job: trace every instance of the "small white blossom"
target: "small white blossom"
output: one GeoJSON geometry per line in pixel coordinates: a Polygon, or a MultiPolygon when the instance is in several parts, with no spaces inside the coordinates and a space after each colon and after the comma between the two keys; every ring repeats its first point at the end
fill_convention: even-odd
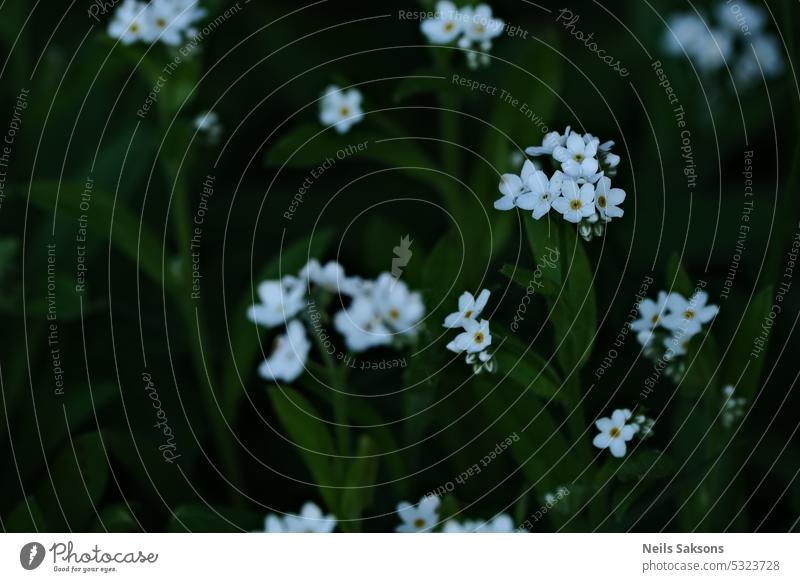
{"type": "Polygon", "coordinates": [[[566,139],[566,146],[559,146],[554,149],[553,153],[553,157],[562,164],[562,169],[565,174],[573,178],[580,178],[589,179],[595,176],[599,168],[599,163],[596,158],[597,150],[599,144],[598,140],[593,139],[587,143],[580,134],[573,133],[566,139]]]}
{"type": "Polygon", "coordinates": [[[714,305],[707,305],[709,295],[703,291],[699,291],[687,301],[681,294],[671,293],[667,302],[668,314],[664,316],[662,323],[665,328],[675,332],[680,331],[685,337],[690,337],[700,332],[703,324],[709,322],[717,315],[719,308],[714,305]]]}
{"type": "Polygon", "coordinates": [[[207,135],[209,140],[213,143],[217,142],[222,132],[222,126],[219,121],[219,117],[217,113],[213,111],[207,111],[198,115],[193,121],[193,125],[198,132],[207,135]]]}
{"type": "Polygon", "coordinates": [[[302,507],[299,515],[290,514],[283,516],[279,516],[275,514],[269,514],[265,519],[264,533],[331,533],[336,526],[337,521],[334,515],[324,515],[321,509],[315,504],[311,502],[307,502],[302,507]]]}
{"type": "Polygon", "coordinates": [[[463,327],[465,320],[475,320],[482,312],[487,303],[490,296],[490,290],[484,289],[479,294],[476,299],[470,292],[465,292],[459,297],[458,304],[458,311],[450,314],[446,317],[443,325],[447,328],[456,328],[463,327]]]}
{"type": "Polygon", "coordinates": [[[533,146],[526,148],[525,153],[535,157],[545,155],[552,156],[554,151],[558,147],[563,147],[566,143],[567,138],[571,130],[569,125],[563,135],[556,131],[553,131],[546,134],[544,138],[541,146],[533,146]]]}
{"type": "Polygon", "coordinates": [[[255,323],[270,328],[286,323],[304,308],[305,286],[299,278],[287,276],[282,279],[262,282],[257,289],[258,296],[261,302],[250,307],[247,313],[248,318],[255,323]]]}
{"type": "Polygon", "coordinates": [[[506,514],[499,514],[491,520],[487,522],[476,520],[465,520],[462,524],[454,520],[450,520],[445,523],[442,529],[442,533],[513,533],[515,530],[512,518],[506,514]]]}
{"type": "Polygon", "coordinates": [[[462,18],[464,22],[464,37],[470,41],[480,43],[483,50],[488,50],[492,47],[490,41],[502,33],[504,26],[503,20],[493,17],[491,7],[486,4],[479,4],[474,9],[470,7],[465,7],[462,11],[462,18]],[[483,44],[489,42],[489,45],[483,44]]]}
{"type": "Polygon", "coordinates": [[[528,192],[517,197],[517,206],[520,208],[533,211],[533,218],[537,220],[541,218],[550,211],[553,202],[561,193],[564,180],[564,174],[557,170],[549,180],[543,171],[537,171],[527,177],[525,184],[528,192]]]}
{"type": "Polygon", "coordinates": [[[623,216],[624,211],[618,206],[625,200],[626,194],[622,189],[611,187],[611,180],[607,177],[601,177],[595,185],[595,203],[596,209],[602,219],[609,222],[612,218],[618,218],[623,216]]]}
{"type": "Polygon", "coordinates": [[[323,266],[316,259],[312,259],[300,272],[300,278],[306,280],[319,286],[329,293],[335,293],[353,296],[362,292],[363,282],[359,277],[346,277],[344,268],[337,261],[330,261],[323,266]]]}
{"type": "Polygon", "coordinates": [[[389,273],[382,273],[376,281],[371,295],[377,312],[392,330],[398,333],[412,337],[416,335],[416,327],[424,315],[425,309],[420,292],[411,292],[407,285],[402,281],[396,279],[389,273]]]}
{"type": "Polygon", "coordinates": [[[145,18],[147,7],[146,3],[135,0],[125,0],[116,10],[112,18],[109,23],[108,33],[111,37],[116,38],[124,45],[128,45],[141,40],[144,29],[148,24],[145,18]]]}
{"type": "Polygon", "coordinates": [[[176,47],[195,34],[194,25],[206,15],[206,11],[198,6],[197,0],[153,0],[148,3],[131,0],[125,0],[116,10],[109,25],[108,34],[126,44],[140,41],[151,43],[159,41],[169,46],[176,47]]]}
{"type": "Polygon", "coordinates": [[[438,519],[438,510],[440,502],[439,498],[435,496],[427,496],[422,498],[418,504],[414,506],[406,502],[402,502],[397,505],[397,513],[403,523],[396,527],[396,531],[400,533],[406,533],[429,532],[437,525],[438,519]]]}
{"type": "Polygon", "coordinates": [[[631,412],[627,409],[618,409],[613,412],[610,418],[607,417],[598,419],[595,424],[600,433],[593,439],[593,445],[600,449],[604,449],[608,448],[613,456],[619,458],[625,456],[627,449],[626,443],[632,439],[639,429],[639,426],[635,424],[627,424],[631,417],[631,412]]]}
{"type": "Polygon", "coordinates": [[[358,353],[375,347],[391,345],[392,339],[392,333],[375,309],[371,297],[363,295],[356,297],[348,308],[335,314],[333,321],[335,329],[344,337],[346,346],[350,351],[358,353]]]}
{"type": "Polygon", "coordinates": [[[490,346],[492,340],[489,328],[489,322],[486,320],[477,321],[473,320],[464,320],[463,326],[465,331],[457,336],[454,340],[447,345],[448,350],[458,353],[466,351],[468,354],[480,352],[490,346]]]}
{"type": "Polygon", "coordinates": [[[594,206],[595,196],[595,190],[593,185],[589,183],[585,183],[579,186],[575,180],[569,179],[565,179],[562,184],[561,196],[555,199],[552,203],[552,208],[563,215],[564,219],[573,223],[578,223],[583,219],[592,216],[595,212],[594,206]]]}
{"type": "Polygon", "coordinates": [[[724,401],[721,416],[721,422],[725,428],[730,428],[735,424],[741,420],[745,413],[746,399],[741,397],[734,397],[734,391],[735,389],[733,385],[728,385],[723,388],[723,395],[724,401]]]}
{"type": "Polygon", "coordinates": [[[338,133],[344,134],[355,124],[362,120],[363,114],[361,107],[362,95],[357,89],[351,89],[345,92],[335,85],[327,87],[320,102],[320,122],[327,126],[333,126],[338,133]]]}
{"type": "Polygon", "coordinates": [[[646,298],[641,301],[638,306],[640,318],[630,324],[630,328],[634,331],[639,332],[652,330],[661,325],[661,321],[667,310],[668,294],[661,290],[658,295],[657,301],[646,298]]]}
{"type": "Polygon", "coordinates": [[[304,326],[297,320],[289,321],[286,334],[279,336],[275,341],[272,353],[259,367],[259,375],[266,380],[277,380],[287,382],[292,382],[300,376],[304,370],[311,346],[306,334],[304,326]]]}
{"type": "Polygon", "coordinates": [[[527,188],[526,184],[530,177],[534,175],[537,171],[535,166],[531,161],[527,160],[522,165],[521,175],[511,174],[502,174],[499,186],[502,197],[494,202],[494,207],[499,210],[511,210],[516,207],[518,198],[526,192],[527,188]]]}
{"type": "Polygon", "coordinates": [[[424,19],[421,24],[421,30],[431,43],[442,44],[446,44],[451,42],[457,38],[463,31],[464,20],[463,16],[452,2],[446,1],[441,1],[436,3],[436,9],[434,18],[424,19]]]}

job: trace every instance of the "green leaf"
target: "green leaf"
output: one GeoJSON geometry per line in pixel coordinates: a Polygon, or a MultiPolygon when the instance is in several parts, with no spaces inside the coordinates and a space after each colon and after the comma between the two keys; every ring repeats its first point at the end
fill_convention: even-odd
{"type": "Polygon", "coordinates": [[[300,454],[319,488],[321,494],[330,510],[341,515],[338,502],[338,491],[331,488],[341,486],[341,473],[333,440],[325,422],[308,400],[295,390],[287,388],[269,390],[270,398],[280,421],[287,433],[287,437],[300,454]]]}
{"type": "Polygon", "coordinates": [[[497,361],[499,374],[506,374],[520,386],[536,395],[540,399],[546,401],[551,399],[562,403],[566,403],[566,394],[559,383],[553,383],[552,378],[554,373],[547,365],[544,359],[536,353],[529,351],[523,356],[513,355],[500,349],[495,355],[497,361]]]}
{"type": "MultiPolygon", "coordinates": [[[[378,466],[377,448],[371,439],[367,436],[360,436],[357,447],[356,458],[349,460],[346,465],[345,480],[346,489],[342,492],[341,513],[346,520],[357,520],[362,516],[363,510],[371,505],[373,498],[373,488],[377,474],[378,466]]],[[[346,531],[354,531],[359,522],[340,522],[340,527],[346,531]]]]}
{"type": "Polygon", "coordinates": [[[694,291],[695,286],[681,264],[680,257],[676,254],[672,254],[668,260],[665,274],[666,278],[666,283],[670,291],[680,293],[686,297],[690,297],[694,291]]]}
{"type": "Polygon", "coordinates": [[[228,508],[215,508],[203,505],[187,504],[178,507],[171,518],[168,527],[168,532],[200,532],[205,533],[236,532],[254,530],[258,527],[258,516],[250,512],[228,508]]]}
{"type": "Polygon", "coordinates": [[[28,496],[24,501],[15,506],[13,510],[3,520],[4,532],[41,532],[52,531],[45,519],[44,514],[39,504],[34,496],[28,496]]]}

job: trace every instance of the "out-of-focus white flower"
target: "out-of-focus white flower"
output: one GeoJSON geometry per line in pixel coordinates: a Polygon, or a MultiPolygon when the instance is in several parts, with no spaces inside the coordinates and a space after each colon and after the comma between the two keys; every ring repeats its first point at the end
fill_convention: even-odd
{"type": "Polygon", "coordinates": [[[664,341],[664,345],[667,349],[665,355],[665,359],[669,361],[670,360],[677,356],[682,356],[687,354],[691,337],[690,333],[685,335],[681,333],[681,334],[665,338],[664,341]]]}
{"type": "Polygon", "coordinates": [[[504,24],[503,20],[493,17],[491,7],[486,4],[480,4],[474,8],[467,7],[462,10],[462,16],[464,23],[464,37],[470,41],[480,43],[483,50],[489,50],[491,46],[490,40],[502,34],[504,24]]]}
{"type": "Polygon", "coordinates": [[[757,34],[761,31],[766,23],[766,12],[759,6],[754,6],[743,0],[736,0],[736,3],[722,2],[717,6],[716,13],[717,18],[720,24],[728,28],[731,32],[757,34]]]}
{"type": "Polygon", "coordinates": [[[480,352],[484,350],[491,345],[491,334],[489,328],[489,322],[486,320],[477,321],[473,320],[464,320],[463,324],[464,332],[460,334],[451,342],[447,346],[448,350],[458,353],[466,351],[468,354],[480,352]]]}
{"type": "Polygon", "coordinates": [[[733,385],[728,385],[723,388],[723,409],[721,415],[721,422],[725,428],[730,428],[735,424],[740,421],[744,414],[747,401],[742,397],[734,397],[734,391],[735,389],[733,385]]]}
{"type": "Polygon", "coordinates": [[[222,132],[222,126],[219,121],[219,115],[213,111],[207,111],[198,115],[193,121],[193,125],[197,131],[208,136],[209,141],[213,143],[217,142],[222,132]]]}
{"type": "Polygon", "coordinates": [[[564,174],[557,170],[549,180],[544,172],[538,171],[527,177],[525,184],[528,192],[518,197],[517,202],[517,207],[527,210],[532,210],[533,218],[537,220],[541,218],[548,213],[554,200],[561,194],[564,178],[564,174]]]}
{"type": "Polygon", "coordinates": [[[435,496],[427,496],[422,498],[418,504],[414,506],[406,502],[399,503],[397,507],[397,513],[403,523],[396,527],[396,531],[400,533],[408,533],[431,532],[438,522],[438,510],[440,502],[439,498],[435,496]]]}
{"type": "Polygon", "coordinates": [[[622,189],[611,187],[611,180],[606,177],[601,177],[595,185],[595,203],[596,209],[602,219],[608,222],[613,218],[623,217],[624,211],[618,206],[625,200],[626,194],[622,189]]]}
{"type": "Polygon", "coordinates": [[[293,382],[304,371],[311,345],[306,335],[304,326],[297,319],[289,322],[286,333],[276,338],[273,350],[266,360],[259,367],[259,375],[266,380],[275,380],[287,382],[293,382]]]}
{"type": "Polygon", "coordinates": [[[363,282],[359,277],[346,277],[344,268],[337,261],[330,261],[323,266],[316,259],[312,259],[300,272],[300,278],[305,279],[319,286],[330,293],[337,293],[352,296],[359,294],[362,290],[363,282]]]}
{"type": "Polygon", "coordinates": [[[631,417],[631,412],[627,409],[618,409],[613,412],[610,418],[607,417],[598,419],[595,424],[600,433],[593,439],[593,445],[598,448],[603,449],[608,448],[613,456],[618,458],[622,457],[626,454],[627,448],[626,443],[632,439],[639,429],[639,426],[635,424],[627,424],[631,417]]]}
{"type": "Polygon", "coordinates": [[[770,78],[779,75],[784,69],[783,57],[778,39],[771,35],[762,35],[753,39],[751,45],[746,45],[739,60],[733,70],[735,76],[738,82],[745,85],[751,84],[759,80],[763,77],[770,78]]]}
{"type": "Polygon", "coordinates": [[[578,223],[583,219],[592,216],[595,212],[594,204],[595,196],[595,190],[593,185],[589,183],[585,183],[579,186],[575,180],[569,179],[564,179],[561,192],[562,196],[556,198],[552,203],[552,208],[563,215],[564,219],[573,223],[578,223]]]}
{"type": "Polygon", "coordinates": [[[494,202],[494,207],[499,210],[510,210],[516,207],[519,197],[527,191],[526,181],[537,172],[536,168],[531,161],[525,160],[522,167],[521,175],[511,174],[502,174],[499,189],[502,197],[494,202]]]}
{"type": "Polygon", "coordinates": [[[431,43],[446,44],[456,39],[462,33],[465,20],[460,12],[452,2],[446,1],[441,1],[436,3],[436,10],[434,18],[424,19],[421,24],[421,30],[431,43]]]}
{"type": "Polygon", "coordinates": [[[684,336],[688,338],[700,332],[703,324],[708,322],[715,317],[719,310],[718,306],[712,305],[707,305],[709,295],[703,291],[698,291],[688,301],[678,293],[671,293],[667,302],[668,313],[663,317],[662,326],[674,332],[679,332],[684,336]]]}
{"type": "Polygon", "coordinates": [[[317,505],[312,502],[307,502],[302,507],[299,515],[290,514],[283,516],[279,516],[275,514],[269,514],[265,519],[264,533],[331,533],[336,526],[337,521],[334,515],[324,515],[322,511],[317,505]]]}
{"type": "Polygon", "coordinates": [[[599,140],[593,139],[587,143],[580,134],[573,133],[567,138],[565,146],[557,146],[553,152],[553,157],[562,164],[562,170],[566,175],[576,179],[580,178],[589,179],[595,176],[599,168],[599,163],[596,157],[599,140]]]}
{"type": "Polygon", "coordinates": [[[637,435],[639,438],[643,440],[652,436],[653,434],[653,428],[656,421],[648,417],[643,414],[640,414],[634,417],[634,422],[639,428],[637,435]]]}
{"type": "Polygon", "coordinates": [[[149,23],[144,16],[147,10],[146,3],[135,0],[124,0],[124,2],[118,7],[109,23],[108,33],[111,37],[116,38],[123,44],[128,45],[142,40],[144,34],[149,36],[149,31],[145,30],[149,23]]]}
{"type": "Polygon", "coordinates": [[[445,523],[442,529],[442,533],[511,533],[515,532],[512,518],[506,514],[499,514],[491,520],[487,522],[476,520],[465,520],[462,524],[455,520],[450,520],[445,523]]]}
{"type": "Polygon", "coordinates": [[[248,310],[247,315],[250,320],[257,324],[270,328],[287,322],[303,309],[305,292],[305,286],[301,280],[292,276],[287,276],[282,279],[262,282],[258,287],[257,292],[261,303],[251,306],[248,310]]]}
{"type": "Polygon", "coordinates": [[[361,92],[354,88],[345,92],[335,85],[327,87],[320,102],[320,120],[324,125],[333,126],[338,133],[344,134],[356,123],[362,120],[363,114],[361,107],[362,97],[361,92]]]}
{"type": "Polygon", "coordinates": [[[458,311],[450,314],[446,317],[443,325],[447,328],[454,328],[463,327],[465,320],[475,320],[482,312],[490,296],[490,290],[484,289],[479,294],[476,299],[470,292],[465,292],[459,297],[458,304],[458,311]]]}

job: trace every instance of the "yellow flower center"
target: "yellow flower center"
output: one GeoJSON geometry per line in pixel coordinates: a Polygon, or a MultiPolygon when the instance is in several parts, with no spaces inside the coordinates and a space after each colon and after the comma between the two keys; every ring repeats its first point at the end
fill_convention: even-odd
{"type": "Polygon", "coordinates": [[[483,24],[478,24],[474,26],[474,31],[479,34],[481,34],[485,32],[486,28],[483,24]]]}
{"type": "Polygon", "coordinates": [[[654,325],[658,323],[659,319],[659,315],[657,314],[655,315],[653,315],[651,319],[651,323],[654,325]]]}
{"type": "Polygon", "coordinates": [[[585,159],[583,154],[577,154],[574,156],[574,160],[580,163],[581,162],[585,159]]]}
{"type": "Polygon", "coordinates": [[[396,308],[392,308],[389,312],[389,315],[392,320],[397,320],[399,317],[399,312],[396,308]]]}
{"type": "Polygon", "coordinates": [[[474,336],[474,341],[479,344],[483,342],[485,338],[484,334],[481,332],[477,332],[474,336]]]}
{"type": "Polygon", "coordinates": [[[603,196],[599,196],[597,200],[598,206],[602,208],[605,208],[606,206],[606,198],[603,196]]]}
{"type": "Polygon", "coordinates": [[[164,18],[160,18],[156,20],[156,23],[159,28],[163,28],[165,27],[167,23],[165,19],[164,18]]]}
{"type": "Polygon", "coordinates": [[[340,109],[340,114],[342,117],[346,117],[349,116],[350,112],[350,111],[349,107],[345,106],[342,106],[340,109]]]}
{"type": "Polygon", "coordinates": [[[582,206],[581,200],[574,199],[570,201],[570,205],[571,209],[576,210],[580,209],[582,206]]]}
{"type": "Polygon", "coordinates": [[[137,33],[139,30],[139,25],[136,23],[132,23],[129,28],[130,32],[135,33],[137,33]]]}
{"type": "Polygon", "coordinates": [[[621,430],[617,427],[613,427],[610,431],[609,433],[612,438],[616,438],[620,436],[621,432],[621,430]]]}
{"type": "Polygon", "coordinates": [[[420,518],[418,518],[414,520],[413,524],[416,528],[420,529],[424,527],[426,523],[424,519],[420,518]]]}
{"type": "Polygon", "coordinates": [[[471,310],[467,310],[464,315],[466,319],[467,318],[471,318],[473,311],[471,310]]]}
{"type": "Polygon", "coordinates": [[[453,30],[454,28],[454,24],[451,22],[447,22],[444,27],[445,32],[449,32],[453,30]]]}
{"type": "Polygon", "coordinates": [[[694,318],[695,314],[696,313],[692,310],[686,310],[684,314],[684,318],[688,320],[690,320],[694,318]]]}

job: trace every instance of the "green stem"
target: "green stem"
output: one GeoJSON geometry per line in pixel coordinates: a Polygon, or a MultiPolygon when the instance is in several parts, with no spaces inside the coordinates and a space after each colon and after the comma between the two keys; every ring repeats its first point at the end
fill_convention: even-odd
{"type": "Polygon", "coordinates": [[[349,419],[347,403],[347,396],[344,391],[346,369],[337,364],[332,354],[328,352],[319,335],[312,330],[312,335],[327,369],[332,392],[332,404],[334,416],[336,438],[340,455],[350,455],[349,431],[348,427],[349,419]]]}

